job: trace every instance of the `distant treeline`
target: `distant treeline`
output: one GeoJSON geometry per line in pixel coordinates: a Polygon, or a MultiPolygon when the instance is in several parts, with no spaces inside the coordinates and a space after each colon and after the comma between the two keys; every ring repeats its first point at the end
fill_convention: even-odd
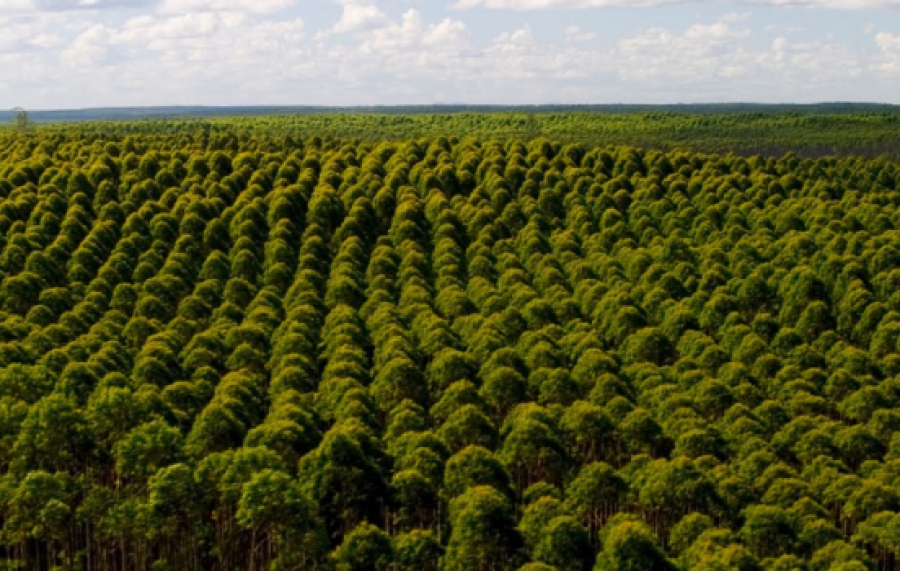
{"type": "MultiPolygon", "coordinates": [[[[900,106],[872,103],[833,102],[814,104],[766,104],[744,103],[655,105],[647,104],[555,105],[471,105],[449,104],[385,106],[165,106],[143,107],[113,107],[58,110],[39,110],[31,112],[32,119],[40,122],[114,120],[162,118],[194,118],[289,115],[342,114],[426,115],[435,114],[478,113],[544,113],[577,112],[610,114],[660,112],[704,115],[732,113],[793,114],[836,114],[868,112],[900,113],[900,106]]],[[[0,119],[12,119],[13,111],[0,111],[0,119]]]]}
{"type": "MultiPolygon", "coordinates": [[[[334,138],[376,141],[442,136],[462,138],[467,136],[529,141],[545,135],[561,142],[594,145],[622,144],[664,150],[684,149],[705,152],[781,157],[791,151],[804,158],[817,158],[831,155],[900,158],[900,107],[876,104],[833,103],[816,105],[764,105],[742,104],[652,106],[640,105],[553,106],[462,106],[454,105],[387,107],[181,107],[127,108],[32,112],[29,117],[40,129],[61,130],[73,129],[105,135],[147,135],[194,134],[199,130],[210,132],[239,132],[255,135],[334,138]]],[[[12,125],[12,113],[0,113],[0,120],[12,125]]]]}

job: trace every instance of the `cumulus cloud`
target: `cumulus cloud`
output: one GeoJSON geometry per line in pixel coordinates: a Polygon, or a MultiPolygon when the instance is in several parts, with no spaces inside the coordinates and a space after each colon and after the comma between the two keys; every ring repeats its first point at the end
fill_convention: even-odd
{"type": "Polygon", "coordinates": [[[5,13],[63,12],[70,11],[101,10],[122,8],[135,9],[157,6],[161,0],[3,0],[0,4],[0,12],[5,13]]]}
{"type": "MultiPolygon", "coordinates": [[[[592,24],[578,22],[555,36],[539,21],[514,26],[488,37],[456,12],[449,17],[411,8],[400,14],[376,3],[346,2],[337,26],[309,30],[293,11],[266,13],[241,8],[243,0],[229,1],[230,10],[219,10],[217,0],[180,0],[182,9],[193,4],[197,11],[163,9],[98,18],[92,12],[66,11],[0,16],[0,67],[17,70],[13,78],[0,76],[0,107],[52,108],[115,105],[210,104],[382,104],[452,102],[485,103],[547,103],[634,102],[878,100],[900,101],[900,35],[879,30],[858,34],[856,45],[804,34],[765,29],[758,21],[736,14],[684,26],[652,26],[612,38],[592,24]]],[[[273,0],[264,11],[275,10],[281,0],[273,0]]]]}
{"type": "Polygon", "coordinates": [[[138,8],[150,6],[157,4],[159,0],[136,0],[132,1],[126,0],[32,0],[31,4],[35,10],[40,11],[94,10],[128,7],[126,8],[138,8]]]}
{"type": "Polygon", "coordinates": [[[294,7],[298,4],[298,0],[163,0],[161,7],[162,12],[184,13],[229,11],[267,14],[294,7]]]}
{"type": "MultiPolygon", "coordinates": [[[[618,8],[646,8],[672,4],[732,4],[782,6],[794,6],[840,10],[875,10],[900,8],[900,0],[443,0],[449,8],[464,10],[480,7],[499,10],[530,11],[550,9],[618,8]]],[[[1,0],[0,13],[45,12],[90,10],[135,9],[156,9],[167,13],[205,11],[234,11],[263,14],[299,7],[304,4],[302,0],[1,0]]],[[[420,3],[424,0],[329,0],[345,7],[349,6],[373,8],[380,5],[420,3]]],[[[357,11],[355,15],[363,15],[364,11],[357,11]]]]}
{"type": "MultiPolygon", "coordinates": [[[[30,102],[26,97],[18,102],[33,107],[66,107],[120,105],[149,105],[171,103],[202,103],[227,105],[239,100],[245,103],[270,101],[291,83],[284,78],[292,73],[302,73],[311,57],[302,20],[288,19],[283,21],[259,20],[240,12],[226,11],[171,15],[156,14],[133,17],[116,26],[94,24],[85,26],[56,57],[51,53],[45,58],[46,66],[35,70],[46,84],[55,86],[56,94],[49,96],[51,103],[30,102]],[[292,62],[292,68],[285,68],[285,61],[292,62]]],[[[297,97],[287,92],[283,97],[297,97]]]]}
{"type": "MultiPolygon", "coordinates": [[[[501,10],[515,10],[524,11],[549,9],[623,7],[652,7],[670,4],[700,3],[709,0],[457,0],[451,6],[456,9],[469,9],[479,7],[501,10]]],[[[740,0],[740,3],[779,6],[804,6],[818,8],[845,10],[876,9],[887,9],[900,8],[900,0],[740,0]]],[[[718,3],[736,3],[718,0],[718,3]]]]}
{"type": "Polygon", "coordinates": [[[744,0],[749,4],[758,4],[774,6],[802,6],[816,8],[822,8],[840,10],[859,10],[882,9],[893,9],[900,8],[900,1],[896,0],[744,0]]]}
{"type": "Polygon", "coordinates": [[[891,87],[900,85],[900,76],[883,73],[879,79],[879,68],[886,64],[868,54],[868,49],[855,50],[833,39],[813,41],[792,41],[785,37],[778,37],[765,46],[760,46],[740,18],[730,16],[712,24],[694,25],[680,33],[658,28],[651,28],[622,41],[613,49],[612,56],[617,63],[617,73],[623,82],[637,90],[647,90],[661,95],[662,100],[809,102],[836,100],[884,100],[891,87]]]}
{"type": "Polygon", "coordinates": [[[53,15],[47,15],[36,18],[30,18],[21,22],[5,17],[0,17],[0,27],[5,31],[0,36],[0,54],[21,54],[29,52],[38,53],[65,45],[66,39],[62,34],[64,30],[61,22],[53,15]]]}
{"type": "Polygon", "coordinates": [[[886,32],[882,32],[875,35],[875,41],[882,53],[883,59],[878,69],[885,75],[895,77],[900,75],[900,35],[894,35],[886,32]]]}
{"type": "Polygon", "coordinates": [[[112,61],[110,57],[111,51],[107,39],[113,31],[101,25],[93,25],[78,35],[60,54],[60,60],[64,65],[78,67],[91,67],[104,65],[112,61]]]}
{"type": "Polygon", "coordinates": [[[509,10],[519,10],[523,11],[556,8],[588,8],[611,7],[642,7],[681,3],[687,0],[457,0],[452,6],[457,9],[468,9],[482,6],[487,8],[509,10]]]}
{"type": "Polygon", "coordinates": [[[341,33],[356,32],[370,29],[384,25],[388,20],[387,16],[376,5],[371,5],[352,3],[348,3],[344,5],[341,17],[332,30],[335,33],[341,33]]]}
{"type": "Polygon", "coordinates": [[[714,77],[735,77],[749,72],[757,56],[743,44],[750,34],[748,30],[735,27],[734,23],[740,20],[740,16],[730,15],[712,24],[695,24],[680,34],[656,26],[620,42],[612,54],[621,62],[620,73],[623,78],[628,79],[671,82],[705,80],[714,77]]]}
{"type": "Polygon", "coordinates": [[[165,13],[183,13],[221,11],[232,11],[264,14],[271,13],[297,6],[300,0],[1,0],[0,5],[0,12],[9,13],[58,12],[77,11],[92,11],[122,9],[131,11],[152,9],[165,13]]]}
{"type": "Polygon", "coordinates": [[[0,5],[0,12],[7,13],[15,13],[31,11],[35,10],[36,8],[33,0],[9,0],[1,4],[0,5]]]}

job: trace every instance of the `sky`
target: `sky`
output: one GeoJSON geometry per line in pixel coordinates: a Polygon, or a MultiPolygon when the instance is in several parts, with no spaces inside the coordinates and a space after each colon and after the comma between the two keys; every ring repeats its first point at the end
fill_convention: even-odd
{"type": "Polygon", "coordinates": [[[322,105],[656,103],[865,101],[900,104],[900,0],[0,0],[0,108],[61,109],[113,106],[198,105],[322,105]]]}

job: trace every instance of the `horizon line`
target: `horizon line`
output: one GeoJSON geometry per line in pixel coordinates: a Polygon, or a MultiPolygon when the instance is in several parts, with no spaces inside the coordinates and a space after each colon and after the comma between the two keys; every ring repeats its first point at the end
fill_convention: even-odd
{"type": "Polygon", "coordinates": [[[23,109],[28,113],[52,113],[121,110],[211,109],[247,109],[254,110],[277,109],[351,110],[428,108],[494,108],[498,109],[587,108],[641,107],[645,108],[712,107],[742,106],[747,107],[803,107],[854,106],[895,107],[900,108],[900,104],[876,101],[849,101],[834,100],[813,102],[784,102],[726,101],[704,102],[638,103],[619,102],[611,103],[468,103],[458,102],[379,104],[327,105],[321,104],[173,104],[147,105],[124,105],[89,107],[55,108],[29,108],[20,106],[3,109],[0,113],[10,113],[18,109],[23,109]]]}

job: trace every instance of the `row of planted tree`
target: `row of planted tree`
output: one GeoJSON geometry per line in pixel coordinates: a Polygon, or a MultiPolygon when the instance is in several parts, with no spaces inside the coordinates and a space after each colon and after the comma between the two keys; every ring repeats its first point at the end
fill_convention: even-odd
{"type": "MultiPolygon", "coordinates": [[[[658,149],[689,149],[705,152],[733,152],[743,155],[781,156],[790,151],[802,157],[815,158],[833,154],[900,159],[900,107],[884,105],[836,105],[758,105],[602,106],[472,107],[460,106],[348,109],[326,113],[310,109],[269,108],[268,112],[291,114],[278,116],[169,118],[137,121],[101,121],[81,124],[78,131],[103,133],[108,136],[178,134],[201,130],[217,134],[250,133],[268,137],[286,135],[303,138],[316,136],[333,138],[404,141],[412,138],[431,137],[473,136],[483,139],[532,139],[543,136],[564,142],[577,142],[589,145],[635,145],[658,149]]],[[[39,123],[41,130],[70,130],[70,126],[39,123]]],[[[239,110],[219,107],[215,113],[227,115],[239,110]]],[[[85,119],[81,113],[75,111],[69,120],[85,119]]]]}
{"type": "Polygon", "coordinates": [[[900,169],[890,161],[763,159],[568,145],[443,138],[381,143],[206,132],[113,137],[72,129],[0,140],[0,563],[8,569],[200,569],[477,570],[895,569],[900,542],[900,169]]]}

